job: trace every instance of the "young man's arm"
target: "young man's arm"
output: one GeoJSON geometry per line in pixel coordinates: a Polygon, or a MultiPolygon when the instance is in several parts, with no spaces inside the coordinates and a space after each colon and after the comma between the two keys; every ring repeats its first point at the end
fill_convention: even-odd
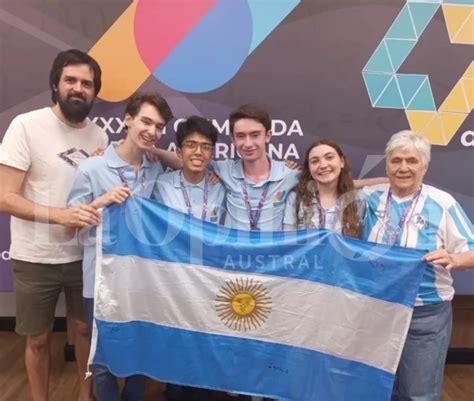
{"type": "Polygon", "coordinates": [[[5,165],[0,164],[0,181],[2,184],[0,187],[0,211],[25,220],[34,221],[52,224],[60,224],[69,227],[84,227],[90,225],[99,223],[99,216],[97,210],[90,206],[86,205],[79,205],[69,208],[60,208],[44,206],[33,202],[25,198],[22,194],[23,185],[27,172],[22,170],[5,165]]]}
{"type": "Polygon", "coordinates": [[[366,186],[370,186],[389,183],[388,182],[388,178],[386,177],[376,177],[372,178],[358,179],[353,180],[355,189],[360,189],[366,186]]]}
{"type": "MultiPolygon", "coordinates": [[[[370,186],[388,183],[388,178],[386,177],[376,177],[372,178],[358,179],[353,180],[355,189],[360,189],[366,186],[370,186]]],[[[286,159],[287,160],[284,160],[286,167],[287,167],[293,170],[302,170],[302,165],[295,161],[286,159]]]]}
{"type": "Polygon", "coordinates": [[[153,150],[147,153],[147,157],[151,159],[155,160],[154,156],[158,158],[158,160],[162,162],[165,166],[170,168],[173,170],[177,170],[183,167],[182,160],[177,156],[175,152],[170,151],[158,148],[154,148],[153,150]],[[152,153],[151,155],[148,153],[152,153]]]}
{"type": "Polygon", "coordinates": [[[132,194],[131,190],[127,187],[123,186],[118,186],[113,188],[107,192],[93,200],[90,205],[97,209],[106,207],[112,204],[120,204],[126,201],[132,194]]]}

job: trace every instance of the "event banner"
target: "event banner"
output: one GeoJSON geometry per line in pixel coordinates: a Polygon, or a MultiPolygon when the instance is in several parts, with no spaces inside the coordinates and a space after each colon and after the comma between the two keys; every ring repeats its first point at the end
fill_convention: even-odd
{"type": "Polygon", "coordinates": [[[139,373],[161,381],[295,401],[346,401],[348,396],[355,400],[389,401],[397,368],[411,319],[415,298],[427,264],[421,260],[423,251],[376,244],[345,237],[330,231],[319,229],[275,232],[241,231],[205,222],[151,200],[135,196],[125,203],[105,209],[97,237],[97,268],[95,290],[95,320],[90,362],[107,366],[110,371],[121,377],[139,373]]]}
{"type": "MultiPolygon", "coordinates": [[[[403,129],[410,129],[427,137],[433,145],[433,157],[424,181],[452,194],[473,220],[474,214],[474,187],[472,183],[474,134],[474,62],[474,4],[472,0],[202,0],[123,0],[86,2],[69,0],[51,2],[31,0],[5,0],[0,3],[0,83],[0,140],[15,115],[52,104],[48,78],[53,58],[61,50],[76,48],[89,52],[101,64],[104,84],[91,114],[91,119],[107,132],[111,140],[123,138],[124,101],[135,91],[159,91],[169,102],[176,117],[168,125],[158,145],[173,151],[175,130],[182,118],[195,114],[209,118],[219,131],[219,142],[213,151],[216,159],[239,157],[230,141],[228,114],[238,106],[249,102],[262,104],[271,113],[273,137],[267,152],[274,158],[303,160],[309,144],[326,136],[340,143],[347,155],[355,178],[385,175],[384,146],[392,134],[403,129]]],[[[11,291],[8,219],[0,218],[0,291],[11,291]]],[[[458,293],[474,293],[474,272],[457,274],[455,285],[458,293]]]]}

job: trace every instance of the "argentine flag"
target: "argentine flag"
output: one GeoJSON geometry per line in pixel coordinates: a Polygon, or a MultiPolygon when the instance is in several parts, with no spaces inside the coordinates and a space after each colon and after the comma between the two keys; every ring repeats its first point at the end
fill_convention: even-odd
{"type": "Polygon", "coordinates": [[[105,365],[117,376],[142,374],[160,381],[298,401],[343,401],[352,400],[389,401],[395,374],[409,325],[416,295],[425,266],[421,261],[422,251],[374,244],[344,237],[326,230],[303,230],[291,232],[245,232],[206,223],[147,199],[135,196],[123,204],[110,207],[103,211],[102,229],[98,230],[97,265],[95,296],[95,323],[90,362],[105,365]]]}

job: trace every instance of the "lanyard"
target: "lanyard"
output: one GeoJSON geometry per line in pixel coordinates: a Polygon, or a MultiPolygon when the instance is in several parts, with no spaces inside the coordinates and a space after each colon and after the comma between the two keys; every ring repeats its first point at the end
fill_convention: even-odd
{"type": "MultiPolygon", "coordinates": [[[[119,168],[118,170],[118,174],[121,181],[124,187],[129,188],[130,188],[127,180],[124,173],[123,168],[119,168]]],[[[140,192],[143,196],[144,194],[144,193],[146,177],[145,171],[143,171],[143,173],[140,184],[140,192]]]]}
{"type": "Polygon", "coordinates": [[[245,180],[241,180],[241,186],[243,197],[244,202],[246,207],[249,220],[250,224],[250,230],[257,230],[258,223],[260,218],[264,203],[266,199],[268,193],[270,182],[267,182],[264,187],[261,194],[257,209],[254,214],[252,210],[248,193],[245,182],[245,180]]]}
{"type": "MultiPolygon", "coordinates": [[[[316,206],[318,211],[319,223],[319,228],[326,228],[326,210],[322,207],[319,194],[319,191],[314,191],[314,195],[316,202],[316,206]]],[[[340,204],[340,200],[338,199],[337,198],[335,205],[335,216],[332,222],[332,224],[330,229],[334,231],[335,230],[336,222],[339,217],[340,204]]]]}
{"type": "Polygon", "coordinates": [[[387,244],[391,245],[395,244],[400,233],[407,220],[409,212],[413,213],[421,193],[422,187],[421,185],[411,199],[410,202],[406,207],[402,215],[401,216],[397,226],[393,231],[391,221],[391,214],[392,192],[389,188],[385,208],[385,230],[387,238],[387,244]]]}
{"type": "MultiPolygon", "coordinates": [[[[205,181],[203,195],[203,200],[201,220],[206,220],[207,213],[208,195],[209,190],[208,175],[209,174],[205,173],[205,181]]],[[[188,193],[185,186],[182,170],[181,170],[179,175],[180,181],[180,188],[182,192],[184,198],[185,204],[189,214],[192,214],[192,207],[188,193]]]]}

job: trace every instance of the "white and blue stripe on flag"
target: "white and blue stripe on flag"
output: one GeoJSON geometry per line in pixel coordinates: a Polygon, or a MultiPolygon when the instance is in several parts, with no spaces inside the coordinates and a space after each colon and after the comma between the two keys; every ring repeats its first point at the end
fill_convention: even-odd
{"type": "Polygon", "coordinates": [[[107,366],[117,376],[143,374],[161,381],[299,401],[329,401],[356,400],[389,401],[395,373],[410,322],[414,301],[425,266],[421,261],[422,251],[374,244],[343,237],[325,230],[305,230],[290,232],[244,232],[206,223],[147,199],[135,196],[122,205],[109,207],[103,213],[102,231],[98,236],[98,258],[95,294],[95,324],[91,361],[107,366]]]}

